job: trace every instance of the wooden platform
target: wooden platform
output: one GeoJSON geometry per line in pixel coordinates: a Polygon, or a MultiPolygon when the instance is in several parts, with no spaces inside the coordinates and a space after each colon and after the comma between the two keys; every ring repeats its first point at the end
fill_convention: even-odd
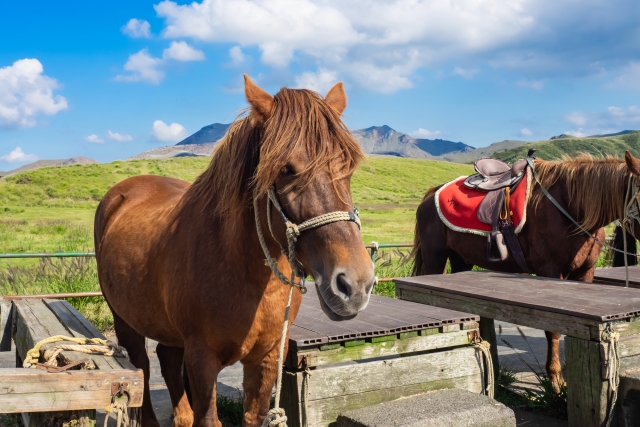
{"type": "MultiPolygon", "coordinates": [[[[144,383],[142,370],[136,369],[126,358],[66,351],[58,356],[58,366],[64,366],[75,362],[80,364],[73,370],[51,373],[44,370],[22,368],[22,361],[36,343],[51,336],[62,335],[75,338],[105,338],[96,328],[66,301],[50,299],[17,299],[11,301],[11,313],[5,317],[6,321],[2,343],[7,341],[6,332],[12,332],[16,350],[16,369],[0,369],[0,412],[30,414],[24,416],[27,426],[46,425],[47,416],[76,419],[79,425],[90,425],[95,422],[95,409],[109,406],[115,390],[122,384],[129,394],[129,408],[141,407],[144,383]]],[[[64,341],[42,346],[41,357],[45,350],[55,345],[68,343],[64,341]]],[[[9,307],[6,300],[0,306],[0,313],[9,307]]]]}
{"type": "Polygon", "coordinates": [[[610,325],[620,334],[619,351],[621,369],[640,368],[640,289],[556,280],[523,275],[491,272],[466,272],[457,274],[424,276],[396,280],[396,292],[400,298],[440,307],[467,311],[479,314],[482,318],[481,326],[487,318],[492,325],[494,319],[565,334],[565,347],[567,367],[565,374],[568,387],[569,426],[578,427],[601,426],[605,422],[610,395],[604,367],[610,362],[607,358],[609,343],[603,339],[603,331],[610,325]]]}
{"type": "MultiPolygon", "coordinates": [[[[594,283],[597,283],[618,286],[625,286],[625,277],[626,279],[625,267],[614,267],[610,268],[595,268],[594,283]]],[[[640,288],[640,265],[639,265],[629,267],[629,287],[636,288],[640,288]]]]}
{"type": "Polygon", "coordinates": [[[305,425],[305,418],[310,427],[327,426],[335,422],[341,412],[437,389],[458,388],[480,393],[484,373],[478,361],[478,354],[469,344],[479,335],[478,326],[479,316],[461,312],[372,295],[368,307],[354,319],[338,322],[332,321],[322,312],[315,289],[311,288],[304,297],[301,309],[290,331],[289,349],[283,381],[283,406],[287,413],[289,427],[305,425]]]}

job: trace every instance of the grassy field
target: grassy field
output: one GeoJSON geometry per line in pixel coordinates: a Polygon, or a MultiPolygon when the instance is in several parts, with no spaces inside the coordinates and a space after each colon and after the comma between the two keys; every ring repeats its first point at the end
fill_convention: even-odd
{"type": "MultiPolygon", "coordinates": [[[[140,174],[149,174],[174,177],[191,181],[208,166],[208,158],[179,158],[167,160],[147,160],[94,165],[79,165],[41,169],[0,180],[0,252],[76,251],[93,249],[92,226],[94,211],[99,201],[109,188],[123,179],[140,174]]],[[[468,175],[472,170],[471,166],[435,161],[393,158],[371,157],[362,165],[353,178],[352,187],[354,201],[361,213],[365,241],[374,240],[387,243],[406,242],[412,239],[415,208],[428,188],[462,175],[468,175]]]]}
{"type": "MultiPolygon", "coordinates": [[[[147,160],[94,165],[79,165],[39,169],[0,180],[0,253],[93,251],[93,216],[98,203],[107,190],[125,178],[142,174],[176,177],[191,181],[207,167],[209,160],[205,158],[179,158],[167,160],[147,160]]],[[[416,208],[428,188],[472,172],[472,166],[433,161],[380,157],[370,157],[357,171],[352,180],[352,192],[355,204],[360,209],[365,242],[399,243],[412,241],[416,208]]],[[[57,292],[99,291],[95,260],[82,258],[61,260],[0,260],[0,295],[57,292]]],[[[86,317],[103,330],[111,328],[112,320],[104,303],[99,299],[79,299],[72,302],[86,317]]],[[[401,265],[402,257],[397,253],[392,256],[381,256],[377,263],[380,277],[394,277],[405,275],[408,265],[401,265]]],[[[379,292],[393,296],[392,284],[380,285],[379,292]]]]}

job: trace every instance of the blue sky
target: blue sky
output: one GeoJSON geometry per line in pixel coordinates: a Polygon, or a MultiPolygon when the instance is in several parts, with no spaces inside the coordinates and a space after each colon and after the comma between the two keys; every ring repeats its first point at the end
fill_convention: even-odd
{"type": "Polygon", "coordinates": [[[3,2],[0,12],[0,170],[7,170],[35,160],[85,156],[104,162],[125,158],[157,146],[169,145],[213,122],[229,123],[246,104],[242,91],[243,72],[272,94],[282,87],[306,87],[325,93],[336,81],[344,81],[349,99],[344,121],[353,129],[385,124],[416,137],[443,138],[481,147],[505,139],[540,140],[565,132],[581,135],[640,128],[640,3],[636,0],[452,0],[446,1],[384,0],[203,0],[195,3],[128,1],[95,2],[81,1],[35,1],[3,2]]]}

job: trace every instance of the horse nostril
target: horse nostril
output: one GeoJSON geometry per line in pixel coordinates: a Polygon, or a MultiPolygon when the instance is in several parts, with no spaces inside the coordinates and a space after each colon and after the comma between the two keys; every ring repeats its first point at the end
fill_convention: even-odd
{"type": "Polygon", "coordinates": [[[345,274],[340,273],[336,278],[336,285],[338,292],[344,296],[346,300],[347,299],[351,296],[352,290],[350,285],[347,281],[345,274]]]}

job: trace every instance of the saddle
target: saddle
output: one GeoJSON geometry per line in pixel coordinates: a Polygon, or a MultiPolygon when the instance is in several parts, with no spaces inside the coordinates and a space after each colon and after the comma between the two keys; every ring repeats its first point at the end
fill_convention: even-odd
{"type": "MultiPolygon", "coordinates": [[[[478,220],[491,226],[493,230],[488,234],[487,247],[487,257],[490,262],[505,261],[509,255],[509,248],[520,268],[525,272],[530,272],[525,260],[511,220],[511,214],[509,206],[509,200],[511,192],[524,178],[527,167],[527,159],[519,159],[511,165],[497,159],[483,158],[475,162],[474,167],[477,173],[466,178],[463,184],[469,188],[487,193],[481,202],[477,214],[478,220]]],[[[531,148],[526,156],[532,158],[536,150],[531,148]]]]}

